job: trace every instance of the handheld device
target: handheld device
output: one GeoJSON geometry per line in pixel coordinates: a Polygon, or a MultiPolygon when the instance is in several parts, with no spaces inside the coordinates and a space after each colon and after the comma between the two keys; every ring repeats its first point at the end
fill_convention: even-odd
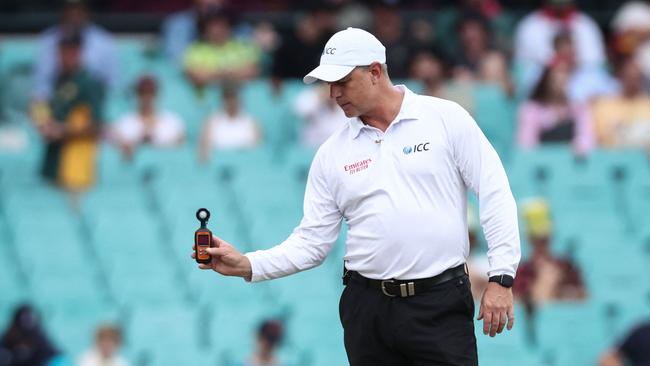
{"type": "Polygon", "coordinates": [[[210,217],[210,212],[205,208],[200,208],[196,214],[197,219],[202,223],[200,228],[196,230],[195,235],[195,253],[196,261],[199,263],[207,264],[211,262],[211,255],[204,250],[207,248],[212,247],[212,233],[207,227],[207,223],[210,217]]]}

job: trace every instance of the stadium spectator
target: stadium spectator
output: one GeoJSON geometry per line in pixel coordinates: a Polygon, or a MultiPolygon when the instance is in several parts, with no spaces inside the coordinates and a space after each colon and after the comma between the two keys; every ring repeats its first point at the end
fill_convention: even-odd
{"type": "Polygon", "coordinates": [[[517,271],[516,281],[513,288],[516,297],[535,308],[545,303],[560,300],[580,300],[586,298],[586,292],[579,269],[570,259],[557,257],[550,250],[551,239],[553,232],[549,206],[545,200],[538,198],[531,198],[522,205],[522,211],[529,242],[532,246],[532,253],[529,259],[521,263],[517,271]]]}
{"type": "Polygon", "coordinates": [[[102,104],[104,95],[102,84],[94,79],[81,65],[81,35],[75,32],[62,35],[59,41],[59,57],[60,69],[54,87],[54,93],[48,103],[35,103],[32,108],[32,117],[46,143],[46,148],[42,168],[42,174],[47,180],[73,192],[77,192],[90,187],[94,182],[96,146],[98,133],[102,119],[102,104]]]}
{"type": "Polygon", "coordinates": [[[485,84],[493,85],[499,87],[503,93],[510,97],[514,96],[514,85],[508,70],[509,66],[505,56],[502,52],[496,51],[490,51],[480,60],[477,76],[479,81],[485,84]]]}
{"type": "Polygon", "coordinates": [[[224,105],[224,110],[215,113],[208,118],[204,124],[200,144],[200,159],[204,161],[208,159],[212,150],[244,149],[253,148],[260,144],[262,139],[260,127],[256,121],[242,109],[239,98],[239,90],[237,85],[233,83],[227,83],[223,86],[222,97],[224,105]]]}
{"type": "Polygon", "coordinates": [[[373,29],[372,33],[384,44],[386,51],[387,64],[391,67],[391,76],[397,79],[403,79],[408,76],[410,56],[409,42],[404,33],[402,18],[397,7],[386,5],[377,5],[372,9],[373,17],[373,29]]]}
{"type": "Polygon", "coordinates": [[[618,95],[602,98],[596,102],[593,108],[593,113],[599,145],[610,148],[629,147],[650,148],[650,95],[644,88],[644,77],[638,64],[633,57],[629,57],[621,62],[617,68],[617,75],[621,85],[621,91],[618,95]]]}
{"type": "Polygon", "coordinates": [[[172,14],[163,21],[162,30],[163,45],[165,53],[172,61],[181,64],[187,47],[197,39],[199,34],[199,19],[203,18],[209,11],[214,11],[224,9],[224,0],[194,0],[192,8],[172,14]]]}
{"type": "Polygon", "coordinates": [[[294,112],[303,122],[301,141],[304,146],[315,148],[319,147],[333,132],[342,127],[349,121],[334,99],[329,97],[329,89],[325,83],[312,88],[306,88],[297,96],[293,105],[294,112]]]}
{"type": "Polygon", "coordinates": [[[118,327],[106,324],[101,326],[96,330],[95,337],[95,345],[80,356],[77,362],[77,366],[127,366],[130,364],[123,357],[119,355],[119,350],[122,343],[122,332],[118,327]]]}
{"type": "Polygon", "coordinates": [[[278,345],[280,344],[283,338],[284,328],[283,323],[277,320],[265,320],[259,327],[257,332],[256,347],[254,353],[240,366],[279,366],[282,364],[278,359],[275,353],[278,345]]]}
{"type": "Polygon", "coordinates": [[[629,57],[635,57],[646,78],[650,78],[650,3],[641,1],[628,1],[621,6],[614,16],[611,23],[612,35],[612,50],[616,58],[629,57]]]}
{"type": "Polygon", "coordinates": [[[330,35],[326,31],[326,29],[321,28],[312,13],[307,13],[299,18],[292,33],[284,37],[281,42],[273,57],[272,76],[277,79],[300,79],[311,70],[312,65],[318,63],[323,50],[323,46],[330,35]]]}
{"type": "Polygon", "coordinates": [[[462,14],[456,25],[456,32],[459,38],[459,46],[455,51],[453,57],[454,73],[456,77],[465,77],[471,79],[476,79],[480,67],[481,61],[489,54],[495,51],[491,38],[491,30],[487,19],[475,12],[469,12],[462,14]]]}
{"type": "Polygon", "coordinates": [[[646,366],[650,365],[650,352],[647,351],[650,344],[650,322],[647,321],[636,326],[627,334],[623,341],[602,355],[599,361],[599,366],[622,366],[626,365],[635,366],[646,366]]]}
{"type": "Polygon", "coordinates": [[[529,100],[525,102],[520,106],[518,118],[518,134],[517,141],[520,148],[530,149],[542,144],[571,142],[577,155],[585,155],[595,147],[595,138],[592,126],[592,120],[588,106],[580,103],[572,103],[568,98],[566,92],[570,69],[567,63],[561,61],[546,67],[529,100]]]}
{"type": "Polygon", "coordinates": [[[230,16],[223,11],[210,11],[200,20],[201,40],[190,45],[184,56],[184,66],[186,74],[192,83],[199,91],[208,85],[217,82],[222,82],[228,80],[241,81],[253,78],[259,74],[260,51],[254,43],[236,39],[232,36],[230,16]]]}
{"type": "Polygon", "coordinates": [[[115,45],[112,36],[105,30],[99,26],[89,21],[88,11],[83,0],[66,0],[62,13],[61,23],[44,31],[39,38],[38,54],[35,59],[34,72],[34,88],[32,96],[35,100],[44,101],[49,100],[52,96],[56,79],[61,67],[60,60],[57,56],[59,41],[66,34],[77,32],[81,34],[82,45],[81,50],[81,57],[82,63],[87,72],[110,88],[115,86],[118,71],[115,45]]]}
{"type": "Polygon", "coordinates": [[[575,44],[569,32],[560,32],[554,37],[553,44],[555,52],[553,62],[565,62],[569,69],[569,78],[567,82],[567,95],[570,101],[578,103],[589,103],[601,96],[614,94],[618,88],[617,81],[606,72],[602,65],[584,64],[578,64],[577,59],[575,44]]]}
{"type": "Polygon", "coordinates": [[[472,89],[472,83],[465,80],[454,80],[450,81],[447,77],[447,70],[444,61],[434,53],[426,51],[422,51],[415,53],[412,61],[410,71],[410,78],[423,82],[424,88],[423,94],[451,100],[455,101],[469,111],[473,110],[474,104],[472,89]]]}
{"type": "Polygon", "coordinates": [[[52,344],[42,327],[40,317],[30,305],[22,305],[15,309],[11,322],[0,338],[0,365],[5,366],[40,366],[45,365],[56,357],[58,352],[52,344]]]}
{"type": "Polygon", "coordinates": [[[518,25],[515,34],[514,47],[516,63],[522,72],[521,85],[525,96],[535,82],[542,68],[553,59],[553,38],[560,32],[569,30],[575,42],[577,51],[577,64],[582,65],[604,66],[606,62],[603,37],[597,24],[592,18],[578,9],[573,0],[545,0],[543,7],[526,16],[518,25]]]}
{"type": "Polygon", "coordinates": [[[138,81],[135,88],[137,99],[137,110],[122,116],[112,127],[110,137],[121,149],[126,158],[131,158],[136,148],[142,144],[149,144],[155,147],[166,148],[179,146],[185,139],[185,124],[179,116],[172,112],[164,110],[159,110],[156,104],[156,98],[158,91],[158,82],[151,76],[143,76],[138,81]]]}

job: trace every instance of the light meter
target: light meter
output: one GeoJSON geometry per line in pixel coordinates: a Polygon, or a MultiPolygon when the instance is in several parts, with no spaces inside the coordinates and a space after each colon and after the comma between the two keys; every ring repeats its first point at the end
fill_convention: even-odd
{"type": "Polygon", "coordinates": [[[197,263],[209,264],[211,261],[211,255],[204,249],[212,247],[212,233],[207,227],[207,223],[210,217],[210,212],[205,208],[200,208],[196,213],[196,218],[201,222],[201,227],[195,231],[195,255],[197,263]]]}

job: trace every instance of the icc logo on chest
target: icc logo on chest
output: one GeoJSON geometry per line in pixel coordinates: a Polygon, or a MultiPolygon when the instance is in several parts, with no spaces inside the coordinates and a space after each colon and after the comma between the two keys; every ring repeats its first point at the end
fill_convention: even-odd
{"type": "Polygon", "coordinates": [[[427,143],[420,143],[413,146],[407,146],[402,149],[403,153],[407,155],[412,153],[425,151],[429,151],[429,142],[425,142],[427,143]]]}

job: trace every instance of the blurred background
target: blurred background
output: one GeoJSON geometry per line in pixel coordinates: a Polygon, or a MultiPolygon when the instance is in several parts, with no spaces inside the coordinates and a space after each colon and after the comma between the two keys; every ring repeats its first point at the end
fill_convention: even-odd
{"type": "MultiPolygon", "coordinates": [[[[283,241],[300,221],[305,180],[314,151],[335,130],[347,122],[339,108],[328,99],[327,85],[304,86],[300,79],[317,64],[326,40],[336,31],[352,25],[372,31],[386,46],[388,70],[394,82],[405,84],[415,92],[455,100],[472,114],[503,160],[519,209],[523,255],[514,290],[517,301],[515,329],[492,339],[477,332],[481,365],[646,365],[650,356],[650,162],[650,5],[648,1],[576,0],[351,1],[105,0],[3,0],[0,4],[0,365],[347,365],[338,313],[346,228],[326,261],[318,268],[283,279],[253,284],[198,270],[190,255],[198,207],[211,209],[210,230],[244,251],[267,248],[283,241]]],[[[477,302],[486,283],[486,244],[479,225],[477,199],[471,195],[468,214],[472,249],[469,265],[477,302]]]]}

